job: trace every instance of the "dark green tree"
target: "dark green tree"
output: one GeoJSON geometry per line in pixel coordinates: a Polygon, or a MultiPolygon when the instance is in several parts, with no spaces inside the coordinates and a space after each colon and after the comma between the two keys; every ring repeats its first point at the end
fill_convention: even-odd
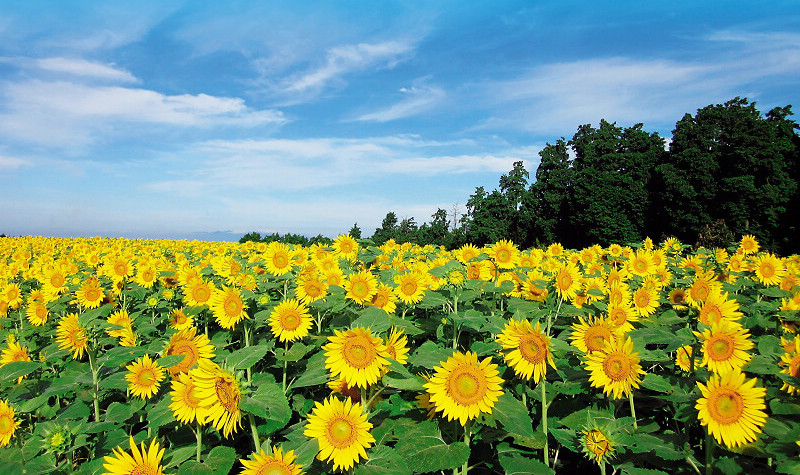
{"type": "Polygon", "coordinates": [[[527,225],[525,247],[535,245],[544,246],[561,240],[560,236],[568,236],[568,207],[572,184],[572,172],[568,149],[568,144],[562,137],[554,144],[547,144],[539,154],[541,158],[540,164],[536,170],[535,179],[528,191],[523,197],[522,210],[523,222],[527,225]]]}
{"type": "Polygon", "coordinates": [[[356,222],[352,227],[348,233],[349,235],[355,239],[361,239],[361,230],[359,226],[358,226],[356,222]]]}
{"type": "Polygon", "coordinates": [[[388,212],[382,222],[381,227],[376,229],[371,238],[375,244],[379,246],[391,239],[396,239],[397,234],[398,218],[394,212],[388,212]]]}

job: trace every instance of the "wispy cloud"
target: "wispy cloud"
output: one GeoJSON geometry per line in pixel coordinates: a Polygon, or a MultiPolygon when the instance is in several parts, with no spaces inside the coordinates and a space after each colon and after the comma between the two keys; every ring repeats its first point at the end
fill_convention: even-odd
{"type": "Polygon", "coordinates": [[[0,155],[0,170],[7,170],[5,171],[15,170],[23,166],[29,165],[31,164],[27,161],[19,158],[0,155]]]}
{"type": "Polygon", "coordinates": [[[138,82],[138,80],[128,71],[115,67],[113,64],[104,64],[85,60],[80,58],[76,59],[59,57],[37,59],[35,63],[37,67],[43,70],[85,77],[96,78],[122,82],[138,82]]]}
{"type": "Polygon", "coordinates": [[[427,111],[439,104],[446,96],[444,89],[421,82],[410,87],[399,89],[404,98],[388,107],[372,112],[361,115],[354,120],[361,121],[386,122],[414,116],[427,111]]]}

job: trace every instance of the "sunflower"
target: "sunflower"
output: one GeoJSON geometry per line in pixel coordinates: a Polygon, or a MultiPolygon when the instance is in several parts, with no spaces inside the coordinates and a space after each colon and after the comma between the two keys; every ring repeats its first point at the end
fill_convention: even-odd
{"type": "Polygon", "coordinates": [[[333,462],[334,470],[348,470],[362,458],[367,459],[366,450],[376,441],[370,432],[373,426],[367,419],[363,406],[359,403],[353,403],[349,398],[342,401],[335,397],[331,397],[323,403],[316,402],[313,411],[308,417],[308,422],[303,435],[317,439],[320,451],[316,458],[320,460],[333,462]]]}
{"type": "Polygon", "coordinates": [[[687,300],[691,305],[699,306],[702,301],[706,300],[713,291],[721,291],[722,287],[721,283],[715,280],[715,277],[712,272],[701,272],[695,276],[695,278],[687,293],[687,300]]]}
{"type": "Polygon", "coordinates": [[[741,239],[738,249],[738,251],[745,255],[754,254],[759,251],[759,244],[753,235],[744,235],[741,239]]]}
{"type": "Polygon", "coordinates": [[[506,363],[510,364],[517,375],[529,381],[532,377],[536,383],[545,378],[548,363],[555,370],[555,365],[550,348],[550,338],[542,331],[539,321],[534,328],[527,319],[519,321],[511,319],[506,325],[502,333],[497,336],[497,340],[504,350],[513,350],[503,354],[506,363]]]}
{"type": "Polygon", "coordinates": [[[555,281],[554,283],[556,291],[563,300],[571,300],[575,298],[581,286],[580,273],[576,265],[570,262],[558,264],[555,270],[555,281]]]}
{"type": "Polygon", "coordinates": [[[644,249],[639,249],[628,258],[627,266],[631,274],[642,276],[648,276],[654,269],[653,259],[651,253],[644,249]]]}
{"type": "Polygon", "coordinates": [[[249,459],[240,459],[240,463],[245,467],[238,475],[302,475],[302,466],[293,463],[295,459],[294,451],[290,450],[283,454],[282,448],[274,447],[272,455],[268,455],[262,448],[259,453],[252,453],[249,459]]]}
{"type": "Polygon", "coordinates": [[[597,464],[602,466],[613,454],[615,450],[615,446],[605,432],[598,428],[587,430],[583,430],[580,437],[581,445],[584,452],[589,458],[594,460],[597,464]]]}
{"type": "Polygon", "coordinates": [[[379,379],[382,369],[388,365],[390,354],[380,338],[373,336],[369,328],[355,327],[345,331],[334,330],[335,335],[328,337],[329,343],[322,347],[326,356],[326,367],[335,378],[340,376],[346,380],[349,386],[365,388],[374,383],[379,379]]]}
{"type": "Polygon", "coordinates": [[[160,383],[164,378],[164,371],[157,363],[150,359],[149,355],[145,355],[126,367],[129,372],[124,376],[128,383],[128,389],[132,395],[140,397],[145,400],[150,398],[157,393],[160,387],[160,383]]]}
{"type": "Polygon", "coordinates": [[[132,474],[163,475],[163,469],[161,462],[164,451],[154,438],[149,446],[146,450],[144,441],[141,444],[141,451],[134,441],[133,437],[129,437],[130,455],[119,446],[112,450],[113,456],[105,456],[103,467],[106,471],[103,475],[128,475],[132,474]]]}
{"type": "Polygon", "coordinates": [[[670,290],[667,297],[668,302],[673,305],[674,308],[679,309],[686,309],[685,305],[687,302],[687,293],[686,289],[680,288],[675,288],[670,290]]]}
{"type": "Polygon", "coordinates": [[[216,289],[213,283],[204,281],[202,278],[197,277],[196,279],[192,279],[190,284],[188,283],[184,293],[183,300],[186,305],[195,307],[205,305],[209,302],[216,289]]]}
{"type": "Polygon", "coordinates": [[[498,268],[503,269],[512,269],[517,266],[519,259],[519,250],[515,244],[507,240],[500,240],[494,244],[488,253],[493,259],[498,268]]]}
{"type": "Polygon", "coordinates": [[[316,272],[312,275],[302,275],[297,280],[297,285],[295,291],[296,298],[307,304],[319,300],[325,297],[327,294],[329,284],[320,279],[316,272]]]}
{"type": "Polygon", "coordinates": [[[20,287],[15,283],[8,283],[3,287],[2,294],[3,298],[7,304],[9,309],[15,309],[19,307],[23,302],[22,291],[20,287]]]}
{"type": "Polygon", "coordinates": [[[398,274],[394,279],[397,286],[395,289],[396,296],[407,305],[419,303],[423,298],[426,290],[425,281],[425,277],[421,274],[417,272],[409,272],[402,274],[398,274]]]}
{"type": "Polygon", "coordinates": [[[748,351],[754,347],[754,343],[749,339],[749,332],[738,323],[726,320],[722,320],[701,333],[695,331],[694,334],[701,340],[703,356],[700,365],[705,366],[714,373],[721,374],[732,369],[740,369],[753,357],[748,351]]]}
{"type": "Polygon", "coordinates": [[[634,388],[638,388],[643,372],[639,363],[638,353],[633,353],[633,340],[629,338],[620,338],[615,341],[607,342],[602,350],[594,352],[586,356],[586,368],[590,373],[590,381],[593,387],[603,388],[604,393],[608,396],[613,394],[613,399],[619,399],[627,396],[634,388]]]}
{"type": "Polygon", "coordinates": [[[209,360],[215,356],[214,347],[210,342],[209,338],[204,334],[196,334],[196,327],[191,327],[174,333],[161,353],[165,356],[174,355],[184,355],[183,361],[166,369],[174,379],[180,373],[188,373],[202,359],[209,360]]]}
{"type": "Polygon", "coordinates": [[[241,392],[239,383],[233,375],[210,360],[200,360],[197,368],[190,373],[197,389],[197,397],[201,400],[200,405],[204,419],[203,423],[212,422],[215,429],[221,430],[226,438],[239,427],[241,427],[241,412],[239,407],[241,399],[241,392]]]}
{"type": "MultiPolygon", "coordinates": [[[[794,340],[787,342],[782,338],[783,347],[785,352],[778,363],[782,368],[780,372],[796,378],[800,376],[800,338],[795,337],[794,340]]],[[[781,389],[791,394],[795,394],[800,392],[800,388],[794,386],[784,381],[781,389]]]]}
{"type": "Polygon", "coordinates": [[[548,246],[546,253],[547,255],[553,257],[562,255],[564,251],[564,246],[560,243],[553,243],[548,246]]]}
{"type": "Polygon", "coordinates": [[[310,329],[312,324],[312,319],[308,309],[304,303],[296,299],[289,299],[281,302],[274,308],[269,318],[269,322],[273,335],[282,342],[287,342],[301,339],[308,335],[310,329]]]}
{"type": "Polygon", "coordinates": [[[466,425],[467,421],[477,417],[481,412],[491,413],[495,403],[503,393],[501,386],[503,381],[499,376],[497,365],[491,363],[491,357],[479,362],[477,354],[472,352],[463,353],[456,351],[453,355],[434,369],[435,373],[424,386],[430,395],[430,401],[435,407],[437,412],[441,412],[449,420],[458,419],[462,426],[466,425]]]}
{"type": "Polygon", "coordinates": [[[377,291],[378,285],[376,277],[369,270],[365,270],[351,274],[344,283],[344,287],[346,291],[346,297],[354,301],[359,304],[364,305],[370,301],[377,291]]]}
{"type": "Polygon", "coordinates": [[[355,261],[359,250],[359,246],[356,240],[352,236],[345,234],[337,237],[333,242],[332,246],[335,252],[338,254],[339,258],[351,261],[355,261]]]}
{"type": "Polygon", "coordinates": [[[169,407],[173,412],[175,419],[184,424],[189,424],[196,420],[200,423],[203,423],[202,409],[200,405],[201,401],[197,393],[197,389],[194,381],[188,373],[180,373],[171,381],[171,390],[170,395],[172,402],[169,407]]]}
{"type": "Polygon", "coordinates": [[[4,447],[8,445],[16,430],[20,424],[20,422],[15,420],[15,413],[13,409],[9,404],[7,400],[0,400],[0,447],[4,447]]]}
{"type": "Polygon", "coordinates": [[[756,276],[761,283],[766,286],[772,286],[779,285],[785,274],[785,267],[780,258],[770,253],[763,253],[754,259],[753,265],[756,276]]]}
{"type": "Polygon", "coordinates": [[[409,352],[407,336],[403,335],[404,331],[392,327],[390,334],[386,341],[386,348],[390,358],[395,359],[398,363],[405,365],[408,360],[407,353],[409,352]]]}
{"type": "Polygon", "coordinates": [[[652,315],[659,306],[659,291],[643,286],[634,291],[632,297],[633,308],[638,315],[645,317],[652,315]]]}
{"type": "Polygon", "coordinates": [[[766,388],[755,387],[757,381],[756,377],[747,381],[744,375],[738,368],[720,375],[712,374],[707,384],[697,383],[702,393],[695,406],[699,413],[698,418],[701,424],[708,427],[708,432],[715,438],[718,443],[724,443],[727,448],[735,448],[756,440],[766,422],[765,403],[766,388]]]}
{"type": "MultiPolygon", "coordinates": [[[[17,343],[14,334],[9,334],[6,348],[2,352],[2,358],[0,358],[0,367],[12,362],[23,361],[31,361],[27,348],[17,343]]],[[[19,377],[17,380],[18,385],[22,381],[23,377],[19,377]]]]}
{"type": "Polygon", "coordinates": [[[27,307],[26,312],[26,318],[29,322],[35,326],[42,326],[47,320],[49,312],[45,303],[39,301],[35,301],[30,303],[27,307]]]}
{"type": "Polygon", "coordinates": [[[350,399],[354,402],[361,402],[361,390],[357,387],[350,387],[345,379],[340,378],[332,380],[327,383],[328,388],[331,390],[332,394],[340,394],[350,399]]]}
{"type": "Polygon", "coordinates": [[[467,264],[471,260],[481,254],[481,249],[472,244],[465,244],[460,248],[452,252],[456,259],[463,264],[467,264]]]}
{"type": "Polygon", "coordinates": [[[238,289],[234,287],[228,287],[223,285],[221,289],[215,290],[209,302],[209,306],[218,324],[223,328],[230,330],[239,322],[248,317],[244,303],[238,289]]]}
{"type": "Polygon", "coordinates": [[[88,338],[85,329],[78,322],[78,314],[74,313],[70,313],[60,319],[57,328],[57,341],[59,344],[59,349],[67,349],[73,353],[73,359],[81,359],[88,346],[88,338]]]}
{"type": "Polygon", "coordinates": [[[105,296],[102,287],[97,279],[93,277],[91,277],[82,283],[79,289],[75,291],[75,295],[80,306],[84,308],[91,309],[99,307],[105,296]]]}
{"type": "Polygon", "coordinates": [[[571,344],[584,353],[590,353],[602,350],[606,342],[611,342],[622,335],[619,329],[610,319],[599,317],[592,317],[587,321],[581,316],[578,323],[574,323],[572,326],[573,331],[570,336],[571,344]]]}
{"type": "Polygon", "coordinates": [[[264,256],[266,270],[271,274],[275,276],[281,276],[292,270],[293,266],[293,263],[291,259],[291,249],[286,245],[277,241],[274,241],[269,244],[264,256]]]}
{"type": "Polygon", "coordinates": [[[692,361],[693,349],[692,345],[685,345],[679,348],[678,348],[676,352],[675,363],[679,368],[685,372],[690,372],[692,367],[692,361]]]}
{"type": "Polygon", "coordinates": [[[154,284],[158,277],[157,272],[154,268],[148,265],[140,267],[134,281],[144,288],[152,288],[154,284]]]}
{"type": "Polygon", "coordinates": [[[743,314],[739,310],[739,305],[736,300],[728,298],[728,293],[716,289],[711,291],[706,300],[701,303],[699,309],[699,321],[704,324],[709,325],[717,323],[723,319],[732,320],[738,320],[743,314]]]}
{"type": "Polygon", "coordinates": [[[112,337],[121,337],[125,334],[124,332],[125,328],[132,328],[132,320],[128,312],[124,309],[111,313],[106,320],[110,327],[105,330],[107,334],[112,337]]]}
{"type": "Polygon", "coordinates": [[[183,307],[174,309],[170,312],[169,319],[169,326],[174,329],[179,330],[183,330],[192,327],[194,324],[194,317],[186,314],[186,312],[183,307]]]}
{"type": "Polygon", "coordinates": [[[383,283],[380,283],[377,290],[370,303],[371,305],[382,309],[388,314],[393,314],[396,310],[396,303],[398,299],[395,293],[393,287],[383,283]]]}

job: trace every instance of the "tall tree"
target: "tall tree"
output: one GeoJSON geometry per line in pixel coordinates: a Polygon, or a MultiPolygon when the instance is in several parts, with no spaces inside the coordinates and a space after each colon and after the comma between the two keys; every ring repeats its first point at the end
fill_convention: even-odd
{"type": "Polygon", "coordinates": [[[535,181],[530,185],[529,192],[523,196],[522,210],[523,222],[527,223],[525,247],[533,245],[546,245],[560,240],[559,236],[568,236],[568,217],[567,213],[568,199],[571,192],[572,172],[567,143],[562,137],[554,144],[547,144],[543,150],[539,153],[541,160],[535,175],[535,181]]]}
{"type": "Polygon", "coordinates": [[[381,224],[381,227],[376,229],[372,237],[373,242],[377,245],[381,245],[391,239],[395,239],[397,234],[398,219],[395,213],[390,211],[386,215],[381,224]]]}
{"type": "Polygon", "coordinates": [[[527,192],[527,181],[529,177],[529,172],[525,168],[522,161],[517,161],[513,163],[513,169],[507,174],[502,175],[499,182],[500,192],[503,196],[506,208],[506,218],[508,222],[506,238],[511,240],[516,243],[521,243],[526,237],[527,226],[523,222],[522,206],[527,192]]]}

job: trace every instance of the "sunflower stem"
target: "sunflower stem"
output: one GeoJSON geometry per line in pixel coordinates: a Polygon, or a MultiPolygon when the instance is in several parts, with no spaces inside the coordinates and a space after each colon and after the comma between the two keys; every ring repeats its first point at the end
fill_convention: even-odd
{"type": "MultiPolygon", "coordinates": [[[[469,449],[470,442],[471,430],[472,425],[472,421],[468,421],[464,428],[464,442],[469,449]]],[[[468,464],[468,460],[462,465],[461,475],[467,475],[469,467],[468,464]]]]}
{"type": "Polygon", "coordinates": [[[546,383],[546,379],[542,378],[542,380],[540,384],[541,388],[542,406],[542,423],[544,436],[545,438],[543,452],[543,461],[545,465],[549,467],[549,452],[548,435],[547,412],[547,408],[546,383]]]}
{"type": "Polygon", "coordinates": [[[286,358],[286,353],[288,352],[289,348],[289,341],[288,338],[285,342],[285,348],[283,366],[282,384],[282,388],[284,393],[285,394],[287,390],[286,379],[287,381],[287,367],[288,361],[284,358],[286,358]]]}
{"type": "Polygon", "coordinates": [[[599,463],[601,475],[605,475],[606,473],[606,466],[605,461],[600,461],[599,463]]]}
{"type": "Polygon", "coordinates": [[[254,452],[258,453],[259,451],[260,444],[258,430],[255,421],[255,419],[252,413],[248,413],[248,418],[253,438],[254,442],[254,452]]]}
{"type": "Polygon", "coordinates": [[[455,318],[457,314],[458,310],[458,295],[456,294],[453,300],[453,313],[452,311],[453,319],[453,349],[456,350],[458,345],[458,326],[455,318]]]}
{"type": "Polygon", "coordinates": [[[199,464],[201,460],[202,442],[202,429],[198,420],[195,425],[196,447],[196,459],[199,464]]]}
{"type": "Polygon", "coordinates": [[[638,431],[638,424],[636,418],[635,408],[634,404],[633,393],[632,388],[628,395],[629,397],[630,408],[631,410],[631,414],[634,420],[633,425],[634,423],[634,429],[638,431]]]}
{"type": "Polygon", "coordinates": [[[705,438],[705,442],[704,446],[705,450],[705,471],[706,475],[712,475],[713,453],[713,443],[712,438],[709,432],[707,432],[705,438]]]}
{"type": "Polygon", "coordinates": [[[90,367],[92,374],[93,388],[92,393],[95,422],[100,422],[100,415],[98,394],[99,390],[98,369],[96,366],[96,354],[95,356],[96,349],[95,345],[92,344],[88,352],[89,357],[90,367]]]}

